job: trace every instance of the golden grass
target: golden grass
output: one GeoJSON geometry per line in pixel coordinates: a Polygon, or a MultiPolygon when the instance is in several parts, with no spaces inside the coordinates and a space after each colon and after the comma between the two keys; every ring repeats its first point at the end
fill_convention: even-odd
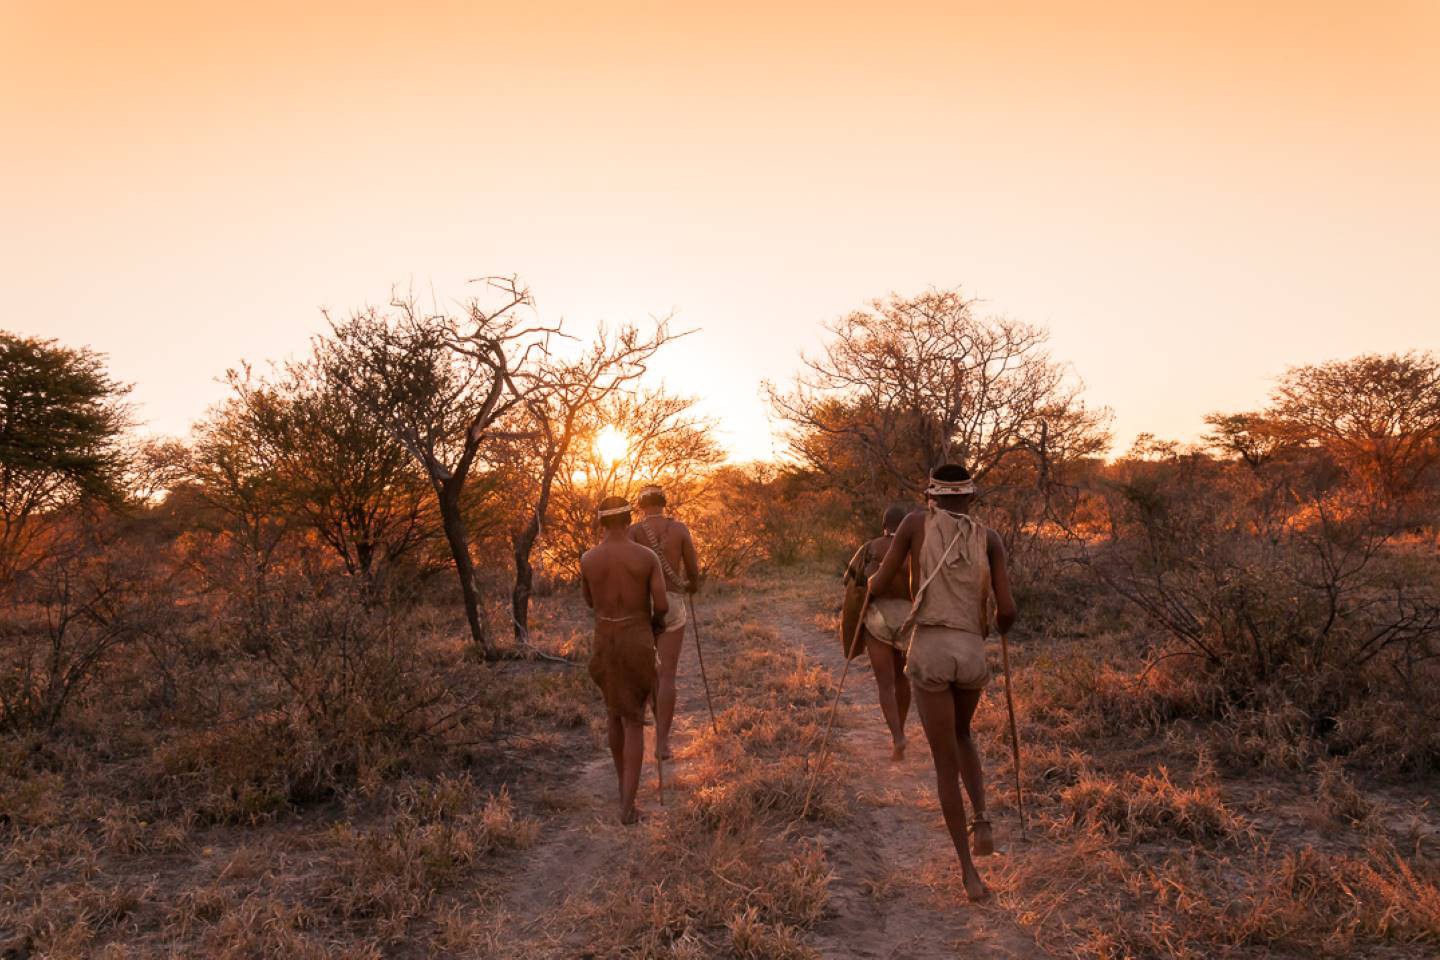
{"type": "MultiPolygon", "coordinates": [[[[564,942],[593,957],[674,958],[732,956],[766,960],[792,960],[817,956],[805,943],[806,931],[822,918],[831,873],[822,846],[804,835],[800,813],[833,682],[829,672],[791,649],[781,649],[774,630],[743,621],[723,655],[713,656],[712,677],[729,701],[718,716],[719,734],[699,725],[682,749],[669,805],[642,828],[635,844],[617,844],[619,859],[600,885],[571,898],[563,913],[570,918],[564,942]]],[[[807,821],[841,822],[849,806],[842,773],[833,763],[818,783],[807,821]]]]}
{"type": "Polygon", "coordinates": [[[1174,784],[1166,770],[1162,768],[1155,773],[1139,775],[1127,773],[1116,780],[1088,773],[1061,792],[1061,801],[1069,810],[1075,824],[1100,830],[1107,835],[1135,841],[1172,840],[1206,843],[1232,839],[1246,829],[1245,824],[1224,805],[1216,786],[1181,787],[1174,784]]]}
{"type": "MultiPolygon", "coordinates": [[[[227,714],[227,722],[150,731],[113,704],[89,707],[65,736],[0,738],[0,945],[38,957],[378,958],[392,955],[454,957],[810,958],[813,929],[826,919],[833,869],[821,839],[849,830],[858,790],[894,815],[937,818],[932,790],[910,797],[832,754],[806,820],[798,817],[838,677],[775,630],[775,603],[816,604],[817,581],[720,590],[706,600],[707,666],[719,699],[718,736],[697,721],[667,777],[668,805],[639,827],[596,826],[615,854],[553,914],[539,919],[516,909],[525,895],[501,896],[550,824],[584,806],[558,759],[602,750],[595,693],[582,669],[514,664],[474,665],[473,708],[416,751],[378,749],[338,768],[315,735],[270,712],[227,714]]],[[[1017,922],[1049,955],[1087,957],[1440,956],[1440,835],[1421,780],[1378,781],[1367,770],[1415,770],[1436,741],[1434,730],[1400,728],[1381,707],[1344,710],[1331,745],[1354,752],[1334,759],[1316,749],[1310,718],[1277,694],[1221,709],[1182,657],[1147,670],[1134,657],[1135,638],[1097,620],[1084,643],[1019,638],[1012,646],[1031,834],[981,866],[996,895],[995,922],[1017,922]]],[[[953,910],[963,896],[943,833],[906,869],[865,879],[857,887],[880,907],[917,896],[935,910],[953,910]]],[[[988,690],[976,720],[995,814],[1014,815],[1003,687],[988,690]]],[[[455,643],[425,654],[453,667],[464,648],[455,643]]],[[[551,644],[579,649],[573,629],[551,644]]],[[[833,626],[824,611],[801,629],[833,626]]]]}
{"type": "MultiPolygon", "coordinates": [[[[1308,716],[1279,695],[1258,696],[1244,708],[1218,708],[1206,683],[1167,662],[1148,672],[1132,659],[1128,668],[1120,641],[1048,650],[1021,644],[1012,653],[1022,727],[1031,836],[986,870],[999,905],[1051,954],[1095,958],[1264,956],[1436,956],[1439,942],[1440,850],[1433,831],[1391,827],[1382,805],[1342,760],[1318,758],[1308,716]]],[[[1008,759],[1003,703],[992,689],[977,716],[997,807],[1011,806],[1008,759]]],[[[959,893],[943,870],[933,880],[941,901],[959,893]]]]}

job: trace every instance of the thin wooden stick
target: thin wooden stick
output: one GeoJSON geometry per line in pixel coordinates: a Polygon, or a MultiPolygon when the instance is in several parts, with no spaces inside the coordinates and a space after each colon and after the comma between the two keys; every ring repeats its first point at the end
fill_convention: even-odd
{"type": "Polygon", "coordinates": [[[705,669],[699,629],[692,595],[686,593],[686,600],[689,616],[694,632],[698,660],[703,683],[712,726],[712,732],[718,734],[718,728],[709,684],[705,669]]]}
{"type": "Polygon", "coordinates": [[[823,739],[820,754],[817,759],[802,807],[801,820],[807,816],[814,788],[818,781],[818,777],[827,755],[829,739],[838,709],[838,705],[850,667],[853,658],[849,656],[849,650],[854,649],[858,646],[860,635],[870,600],[868,587],[860,610],[855,631],[850,645],[842,650],[842,654],[845,658],[845,664],[832,706],[823,739]]]}
{"type": "MultiPolygon", "coordinates": [[[[663,768],[664,761],[659,752],[659,742],[657,737],[655,743],[655,755],[657,774],[657,785],[659,804],[664,807],[664,791],[663,768]]],[[[651,701],[653,715],[658,707],[658,699],[653,695],[651,701]]],[[[658,735],[658,716],[657,718],[656,730],[658,735]]]]}
{"type": "Polygon", "coordinates": [[[1012,683],[1008,653],[1008,642],[1005,634],[1001,632],[1002,661],[1005,678],[1005,689],[1012,745],[1017,805],[1021,822],[1022,833],[1026,832],[1027,826],[1021,782],[1021,768],[1020,751],[1012,689],[1012,683]]]}

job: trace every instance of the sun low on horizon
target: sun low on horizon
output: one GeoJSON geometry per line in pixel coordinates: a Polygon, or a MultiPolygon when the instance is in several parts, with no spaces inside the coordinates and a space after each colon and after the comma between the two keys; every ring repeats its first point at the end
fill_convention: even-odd
{"type": "Polygon", "coordinates": [[[688,0],[249,0],[0,0],[0,960],[267,958],[271,960],[872,960],[877,957],[1147,960],[1440,957],[1440,0],[688,0]]]}
{"type": "Polygon", "coordinates": [[[630,449],[630,439],[629,435],[614,425],[606,425],[599,430],[594,439],[593,444],[594,451],[602,463],[608,468],[625,459],[630,449]]]}
{"type": "Polygon", "coordinates": [[[386,303],[397,289],[446,309],[464,301],[476,276],[519,274],[531,286],[542,323],[564,318],[574,331],[665,316],[696,333],[667,349],[647,380],[696,398],[732,459],[773,459],[786,449],[762,384],[785,384],[826,343],[822,326],[887,294],[960,287],[991,312],[1046,328],[1051,355],[1068,364],[1091,406],[1113,410],[1116,450],[1141,433],[1194,441],[1211,411],[1255,407],[1286,368],[1365,352],[1440,348],[1428,278],[1440,256],[1439,6],[1423,3],[1028,4],[1022,15],[989,4],[908,2],[872,9],[824,4],[450,4],[256,4],[233,8],[163,2],[119,4],[10,2],[0,10],[0,117],[17,148],[0,157],[0,254],[9,328],[103,351],[147,432],[181,436],[223,395],[225,370],[302,356],[331,316],[386,303]]]}

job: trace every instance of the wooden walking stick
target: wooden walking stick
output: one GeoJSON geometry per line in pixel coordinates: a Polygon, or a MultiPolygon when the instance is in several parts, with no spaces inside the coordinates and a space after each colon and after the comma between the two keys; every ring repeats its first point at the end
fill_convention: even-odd
{"type": "Polygon", "coordinates": [[[852,659],[847,652],[857,646],[870,600],[868,585],[865,596],[860,610],[855,630],[848,648],[842,650],[842,655],[846,656],[845,663],[827,723],[820,752],[809,783],[802,806],[801,819],[806,818],[814,789],[818,781],[818,776],[826,758],[830,736],[838,709],[838,705],[850,667],[852,659]]]}
{"type": "Polygon", "coordinates": [[[1001,632],[1002,662],[1005,678],[1005,690],[1013,755],[1016,797],[1023,834],[1027,828],[1021,781],[1021,762],[1015,710],[1012,691],[1012,683],[1008,653],[1008,643],[1006,635],[1001,632]]]}
{"type": "MultiPolygon", "coordinates": [[[[658,799],[661,806],[664,806],[664,796],[663,765],[664,761],[659,752],[658,737],[655,746],[655,754],[657,773],[657,785],[658,799]]],[[[651,699],[652,715],[658,706],[658,701],[653,693],[651,699]]],[[[642,758],[643,756],[643,741],[642,743],[642,758]]]]}
{"type": "Polygon", "coordinates": [[[687,593],[686,600],[689,617],[693,628],[700,671],[705,692],[713,732],[718,734],[718,730],[713,703],[704,664],[702,647],[696,614],[692,595],[687,593]]]}

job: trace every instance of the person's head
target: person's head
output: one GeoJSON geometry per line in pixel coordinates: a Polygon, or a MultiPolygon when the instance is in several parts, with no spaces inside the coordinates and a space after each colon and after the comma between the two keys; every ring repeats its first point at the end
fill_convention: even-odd
{"type": "Polygon", "coordinates": [[[630,505],[625,498],[617,496],[608,496],[599,505],[597,513],[599,522],[602,528],[607,531],[628,529],[632,519],[632,513],[630,505]]]}
{"type": "Polygon", "coordinates": [[[898,504],[893,504],[887,508],[883,515],[882,522],[883,529],[886,534],[894,534],[908,512],[905,506],[898,504]]]}
{"type": "Polygon", "coordinates": [[[658,485],[649,485],[641,489],[637,504],[643,509],[662,509],[666,506],[667,502],[664,492],[658,485]]]}
{"type": "Polygon", "coordinates": [[[931,472],[929,485],[926,491],[927,496],[938,508],[955,513],[968,513],[975,497],[975,485],[968,470],[963,465],[949,463],[938,466],[931,472]]]}

